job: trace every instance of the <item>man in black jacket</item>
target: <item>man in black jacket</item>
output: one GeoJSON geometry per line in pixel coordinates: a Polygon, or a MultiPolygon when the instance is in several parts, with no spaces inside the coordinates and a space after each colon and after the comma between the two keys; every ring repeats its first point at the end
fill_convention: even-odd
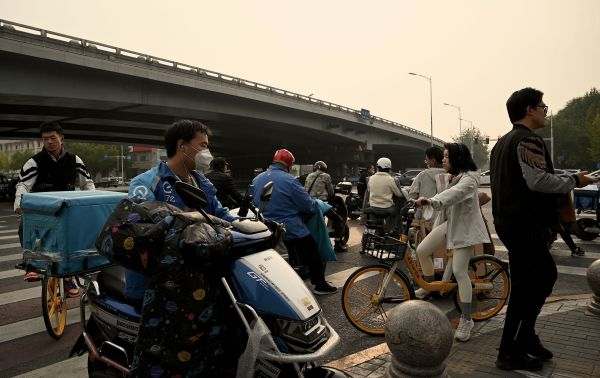
{"type": "Polygon", "coordinates": [[[230,166],[224,158],[214,158],[210,164],[210,171],[205,175],[217,189],[217,197],[222,206],[227,207],[230,209],[239,207],[243,198],[235,186],[232,180],[230,166]]]}
{"type": "MultiPolygon", "coordinates": [[[[21,198],[24,193],[34,192],[69,191],[77,189],[84,190],[94,190],[95,187],[90,174],[83,162],[77,155],[69,153],[63,146],[64,140],[63,130],[59,122],[47,122],[40,126],[43,149],[26,162],[20,172],[15,194],[14,209],[17,216],[21,216],[21,198]]],[[[79,290],[69,278],[65,283],[69,297],[75,297],[79,296],[79,290]]],[[[23,277],[27,281],[35,281],[41,278],[36,272],[29,272],[23,277]]],[[[23,238],[22,223],[20,223],[18,232],[21,244],[23,244],[23,238]]]]}
{"type": "Polygon", "coordinates": [[[497,367],[504,370],[541,370],[543,361],[553,358],[552,352],[543,347],[535,331],[535,323],[547,297],[552,293],[553,286],[557,278],[557,269],[548,247],[550,231],[558,225],[558,194],[568,192],[574,188],[588,185],[594,181],[585,176],[586,172],[581,172],[564,179],[554,175],[553,165],[544,141],[535,131],[544,127],[548,106],[543,103],[543,92],[532,88],[524,88],[512,94],[506,104],[510,120],[513,125],[512,130],[501,138],[492,150],[490,163],[493,217],[496,231],[500,239],[508,249],[511,279],[511,291],[499,353],[496,363],[497,367]]]}

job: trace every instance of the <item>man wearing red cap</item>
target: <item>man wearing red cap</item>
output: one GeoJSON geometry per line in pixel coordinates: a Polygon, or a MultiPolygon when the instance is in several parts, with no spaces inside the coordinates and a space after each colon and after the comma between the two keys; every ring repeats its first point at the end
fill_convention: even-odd
{"type": "Polygon", "coordinates": [[[314,199],[310,197],[301,184],[289,172],[290,167],[294,164],[295,159],[292,153],[284,148],[275,152],[272,163],[265,172],[261,173],[253,179],[255,204],[259,205],[261,191],[267,182],[273,181],[273,192],[269,202],[263,211],[264,218],[285,224],[286,230],[284,242],[290,253],[296,253],[303,264],[309,267],[311,282],[315,287],[313,291],[316,294],[332,294],[338,290],[325,281],[324,270],[316,242],[312,237],[303,219],[316,213],[318,205],[314,199]]]}

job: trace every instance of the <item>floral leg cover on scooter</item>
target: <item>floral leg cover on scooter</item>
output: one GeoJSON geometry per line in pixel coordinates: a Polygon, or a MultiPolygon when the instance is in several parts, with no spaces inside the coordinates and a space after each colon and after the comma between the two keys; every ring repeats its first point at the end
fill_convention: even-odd
{"type": "Polygon", "coordinates": [[[188,376],[217,377],[235,376],[237,359],[245,347],[247,337],[220,281],[231,260],[228,255],[232,245],[232,236],[224,227],[227,223],[216,218],[211,218],[218,224],[210,226],[199,213],[186,213],[163,202],[128,199],[121,202],[110,217],[97,240],[97,246],[101,253],[114,261],[149,277],[149,284],[145,293],[140,327],[133,364],[135,375],[157,377],[188,376]]]}

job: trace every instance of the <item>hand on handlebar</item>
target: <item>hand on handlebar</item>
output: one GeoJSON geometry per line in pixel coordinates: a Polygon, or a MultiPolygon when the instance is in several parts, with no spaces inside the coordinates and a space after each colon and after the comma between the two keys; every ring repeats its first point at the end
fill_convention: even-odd
{"type": "Polygon", "coordinates": [[[588,176],[589,171],[582,171],[575,174],[578,178],[579,179],[579,183],[578,187],[582,187],[598,182],[599,178],[595,176],[589,175],[588,176]]]}
{"type": "Polygon", "coordinates": [[[429,198],[421,197],[416,200],[415,201],[415,205],[418,207],[426,206],[426,205],[430,204],[429,198]]]}

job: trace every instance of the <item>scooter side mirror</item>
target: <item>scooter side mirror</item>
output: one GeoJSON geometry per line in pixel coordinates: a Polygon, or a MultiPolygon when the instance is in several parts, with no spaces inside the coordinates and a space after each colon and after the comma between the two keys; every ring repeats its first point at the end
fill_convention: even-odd
{"type": "Polygon", "coordinates": [[[252,201],[252,197],[254,189],[254,187],[251,183],[247,188],[238,210],[238,216],[242,217],[246,217],[250,206],[253,206],[252,201]]]}
{"type": "Polygon", "coordinates": [[[195,209],[201,209],[205,207],[208,202],[205,193],[200,189],[190,184],[185,183],[181,181],[175,182],[175,190],[181,199],[187,207],[195,209]]]}

